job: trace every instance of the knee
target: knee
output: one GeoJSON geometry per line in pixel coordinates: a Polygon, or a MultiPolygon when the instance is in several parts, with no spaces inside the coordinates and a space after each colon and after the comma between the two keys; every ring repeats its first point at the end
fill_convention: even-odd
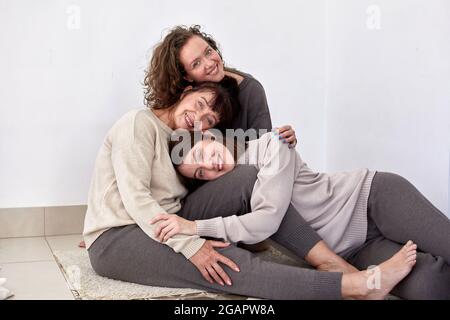
{"type": "Polygon", "coordinates": [[[378,179],[377,180],[382,182],[383,185],[388,186],[398,185],[408,183],[406,184],[410,184],[410,182],[406,179],[400,175],[395,173],[389,172],[377,172],[374,179],[378,179]]]}
{"type": "Polygon", "coordinates": [[[413,185],[405,178],[395,173],[387,172],[377,172],[374,178],[375,184],[379,186],[378,191],[384,194],[390,194],[390,195],[398,193],[403,193],[410,190],[415,189],[413,185]]]}
{"type": "Polygon", "coordinates": [[[88,250],[88,252],[90,263],[92,268],[95,272],[96,274],[104,277],[108,277],[108,275],[104,267],[102,259],[99,258],[98,255],[88,250]]]}

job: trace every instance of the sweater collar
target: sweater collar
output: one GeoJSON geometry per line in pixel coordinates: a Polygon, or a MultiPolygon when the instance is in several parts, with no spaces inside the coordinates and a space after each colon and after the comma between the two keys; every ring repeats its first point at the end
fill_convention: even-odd
{"type": "Polygon", "coordinates": [[[160,128],[164,130],[169,136],[173,133],[173,130],[165,123],[157,117],[154,113],[151,108],[147,108],[147,109],[149,113],[155,120],[158,124],[160,128]]]}

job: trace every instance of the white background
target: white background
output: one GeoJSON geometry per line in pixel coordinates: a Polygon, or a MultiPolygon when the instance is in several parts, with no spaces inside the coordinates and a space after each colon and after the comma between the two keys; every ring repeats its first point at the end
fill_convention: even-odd
{"type": "Polygon", "coordinates": [[[96,153],[109,127],[126,111],[143,106],[142,81],[152,48],[168,28],[178,24],[200,24],[220,43],[226,64],[254,75],[265,86],[274,125],[291,124],[296,128],[299,139],[298,150],[312,169],[324,171],[349,170],[360,167],[399,173],[415,184],[419,190],[443,212],[448,213],[450,132],[450,4],[446,0],[346,1],[318,0],[300,1],[188,1],[138,0],[124,1],[0,0],[0,207],[19,207],[85,204],[96,153]]]}

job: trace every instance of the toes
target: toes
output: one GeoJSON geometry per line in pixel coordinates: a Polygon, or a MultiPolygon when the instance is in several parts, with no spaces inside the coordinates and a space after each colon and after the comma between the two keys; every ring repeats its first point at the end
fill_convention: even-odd
{"type": "Polygon", "coordinates": [[[409,240],[403,247],[404,250],[409,250],[416,249],[417,247],[416,243],[415,245],[413,241],[409,240]]]}

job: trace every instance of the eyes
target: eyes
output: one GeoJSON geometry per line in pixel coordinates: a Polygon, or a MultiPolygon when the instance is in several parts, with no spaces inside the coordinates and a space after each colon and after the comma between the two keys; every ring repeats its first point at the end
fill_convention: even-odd
{"type": "MultiPolygon", "coordinates": [[[[206,120],[206,125],[207,123],[208,127],[214,127],[216,124],[216,119],[211,115],[207,115],[205,119],[201,119],[203,120],[201,121],[206,120]]],[[[203,111],[206,106],[206,105],[202,98],[201,98],[197,100],[197,105],[200,111],[203,111]]]]}
{"type": "MultiPolygon", "coordinates": [[[[212,55],[214,51],[211,47],[208,47],[204,53],[206,57],[208,57],[212,55]]],[[[196,69],[201,63],[200,59],[196,59],[192,64],[192,66],[191,64],[192,69],[196,69]]]]}

